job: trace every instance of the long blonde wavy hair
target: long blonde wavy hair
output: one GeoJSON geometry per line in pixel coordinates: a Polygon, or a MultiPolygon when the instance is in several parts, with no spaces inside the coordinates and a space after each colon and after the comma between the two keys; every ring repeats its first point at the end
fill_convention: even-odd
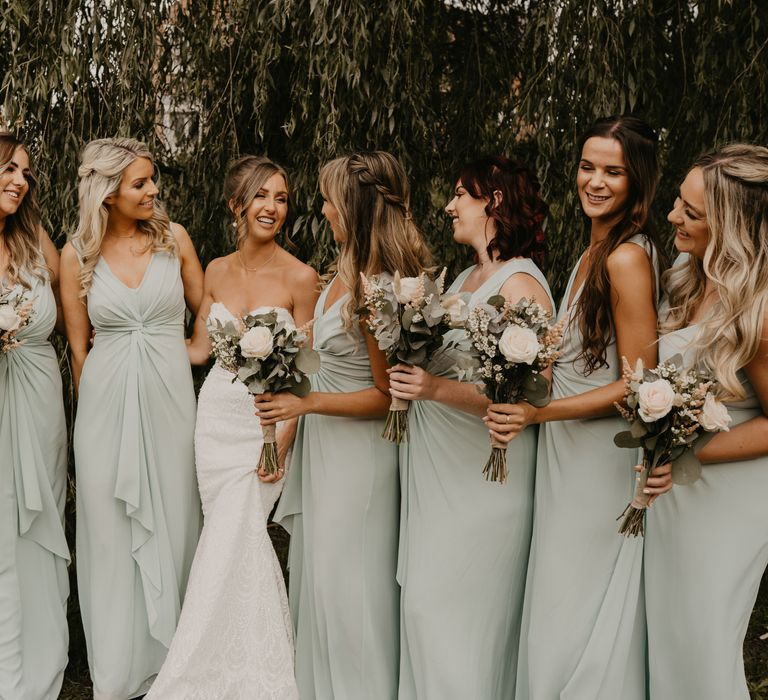
{"type": "MultiPolygon", "coordinates": [[[[79,277],[81,288],[80,296],[84,297],[90,288],[95,267],[98,261],[111,209],[104,199],[117,193],[126,168],[138,158],[146,158],[154,163],[152,155],[145,144],[130,138],[107,138],[90,141],[83,149],[79,170],[79,221],[72,240],[82,261],[79,277]]],[[[170,228],[170,220],[160,202],[156,200],[152,217],[148,221],[137,220],[138,229],[148,236],[148,247],[157,252],[163,251],[176,254],[176,243],[170,228]]]]}
{"type": "Polygon", "coordinates": [[[768,148],[736,142],[701,158],[692,166],[701,168],[704,181],[705,212],[710,235],[703,261],[693,256],[665,273],[664,282],[668,296],[669,312],[661,327],[662,332],[676,330],[689,324],[695,309],[703,300],[707,278],[711,280],[716,290],[716,300],[706,317],[699,325],[696,336],[697,359],[705,365],[719,381],[722,397],[733,400],[745,399],[745,392],[736,373],[754,359],[762,335],[766,332],[763,323],[768,305],[768,148]]]}
{"type": "Polygon", "coordinates": [[[421,233],[413,221],[410,209],[410,189],[404,170],[395,157],[384,151],[355,153],[332,160],[321,168],[319,182],[322,197],[334,206],[338,212],[340,225],[345,237],[339,256],[331,267],[350,291],[350,299],[342,309],[342,318],[347,332],[353,328],[355,312],[363,304],[363,292],[360,272],[369,275],[399,271],[403,276],[415,276],[432,264],[432,257],[421,233]]]}
{"type": "MultiPolygon", "coordinates": [[[[290,216],[291,198],[287,173],[283,167],[264,156],[244,155],[230,164],[225,177],[223,189],[223,196],[234,217],[236,236],[235,244],[237,249],[241,248],[248,235],[248,229],[246,211],[259,191],[273,175],[280,174],[284,179],[289,198],[288,211],[290,216]]],[[[290,241],[286,235],[286,242],[289,247],[295,247],[290,241]]]]}
{"type": "MultiPolygon", "coordinates": [[[[46,268],[39,244],[40,214],[37,199],[37,181],[31,169],[27,178],[28,190],[16,212],[6,217],[2,234],[9,258],[7,270],[8,281],[12,284],[20,284],[26,288],[30,288],[28,274],[43,280],[46,268]]],[[[20,149],[27,150],[23,142],[8,132],[0,132],[0,173],[4,172],[10,165],[16,152],[20,149]]]]}

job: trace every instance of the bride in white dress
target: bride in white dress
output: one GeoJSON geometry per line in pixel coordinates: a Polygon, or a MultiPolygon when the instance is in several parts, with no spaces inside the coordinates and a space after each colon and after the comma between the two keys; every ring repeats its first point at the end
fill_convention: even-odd
{"type": "MultiPolygon", "coordinates": [[[[209,373],[200,392],[195,437],[196,466],[205,522],[194,560],[179,623],[167,657],[146,700],[293,700],[299,697],[294,677],[292,629],[282,572],[266,529],[267,519],[282,488],[286,454],[295,433],[295,422],[282,424],[277,433],[279,470],[275,477],[255,472],[263,438],[252,398],[242,383],[233,380],[233,375],[216,363],[209,373]]],[[[285,319],[300,325],[311,319],[318,292],[317,273],[276,244],[275,237],[286,218],[288,207],[287,177],[283,169],[267,159],[247,155],[231,165],[224,186],[224,196],[235,217],[239,243],[235,252],[211,262],[206,271],[204,296],[189,352],[192,364],[206,363],[211,350],[206,325],[209,316],[226,317],[274,308],[285,319]]]]}

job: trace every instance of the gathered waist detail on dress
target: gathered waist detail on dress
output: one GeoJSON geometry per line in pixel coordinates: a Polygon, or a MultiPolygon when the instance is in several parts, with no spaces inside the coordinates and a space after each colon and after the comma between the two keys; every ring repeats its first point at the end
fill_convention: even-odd
{"type": "Polygon", "coordinates": [[[326,378],[332,380],[336,377],[342,378],[348,381],[357,382],[368,385],[373,383],[372,373],[369,359],[367,355],[339,356],[327,354],[319,351],[321,364],[319,372],[316,376],[319,378],[326,378]]]}
{"type": "Polygon", "coordinates": [[[183,323],[146,323],[139,321],[111,326],[99,326],[95,327],[96,341],[100,335],[108,336],[135,333],[140,333],[159,336],[175,336],[179,334],[183,334],[184,328],[183,323]]]}

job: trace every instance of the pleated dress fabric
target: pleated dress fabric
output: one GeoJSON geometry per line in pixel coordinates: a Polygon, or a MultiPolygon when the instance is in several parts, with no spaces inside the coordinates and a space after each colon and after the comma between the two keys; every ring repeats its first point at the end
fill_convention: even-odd
{"type": "Polygon", "coordinates": [[[74,435],[77,488],[77,564],[79,595],[95,700],[123,700],[145,694],[164,660],[174,634],[201,525],[201,514],[194,460],[195,397],[184,338],[185,304],[178,257],[155,251],[138,288],[129,288],[112,273],[103,257],[97,262],[87,300],[89,316],[96,334],[82,371],[74,435]]]}
{"type": "MultiPolygon", "coordinates": [[[[533,532],[523,616],[516,700],[645,700],[646,653],[645,615],[642,582],[643,538],[626,538],[618,533],[617,517],[632,497],[639,453],[614,446],[613,437],[627,426],[619,415],[595,419],[556,421],[542,425],[539,434],[533,532]]],[[[608,384],[620,378],[621,366],[614,339],[607,349],[607,365],[587,375],[578,356],[583,345],[577,322],[571,322],[580,288],[569,308],[568,303],[578,267],[578,262],[570,278],[558,316],[569,319],[563,338],[562,353],[553,367],[553,399],[573,396],[608,384]]],[[[629,241],[644,248],[657,264],[645,236],[636,236],[629,241]]]]}
{"type": "MultiPolygon", "coordinates": [[[[764,570],[768,562],[768,521],[766,517],[765,496],[768,491],[768,456],[754,459],[703,465],[702,477],[692,485],[676,486],[656,501],[648,511],[645,553],[645,565],[650,687],[650,700],[748,700],[749,694],[744,672],[743,643],[764,570]]],[[[660,337],[660,360],[681,353],[688,364],[694,363],[696,326],[691,326],[660,337]]],[[[748,396],[745,400],[728,404],[733,427],[761,414],[760,403],[743,370],[739,376],[748,396]]]]}
{"type": "Polygon", "coordinates": [[[58,698],[67,661],[68,637],[66,606],[69,589],[67,570],[69,555],[63,524],[67,466],[67,439],[60,373],[56,354],[49,340],[56,321],[56,304],[48,281],[29,276],[30,290],[16,284],[12,293],[34,300],[33,315],[28,325],[16,335],[21,344],[0,355],[0,566],[0,697],[4,700],[54,700],[58,698]]]}
{"type": "MultiPolygon", "coordinates": [[[[390,700],[397,697],[399,642],[399,587],[396,580],[400,491],[397,446],[380,438],[384,420],[310,415],[300,418],[289,475],[275,517],[291,534],[289,561],[289,598],[295,629],[297,683],[301,700],[390,700]]],[[[322,360],[319,372],[311,377],[314,392],[354,392],[374,386],[366,344],[357,321],[349,332],[343,326],[341,310],[348,297],[342,297],[323,312],[328,286],[319,299],[315,310],[314,345],[322,360]]]]}
{"type": "MultiPolygon", "coordinates": [[[[520,626],[533,514],[533,495],[536,459],[537,427],[529,427],[507,448],[507,482],[487,482],[481,472],[491,453],[489,434],[481,418],[434,401],[413,401],[409,410],[409,441],[401,446],[402,513],[398,575],[401,586],[401,657],[399,695],[400,700],[458,699],[510,700],[514,698],[520,626]]],[[[535,264],[527,259],[516,259],[508,262],[471,295],[470,307],[483,302],[499,292],[506,279],[517,273],[529,274],[548,291],[547,282],[535,264]]],[[[443,347],[431,360],[427,370],[436,375],[456,380],[457,351],[448,345],[464,337],[464,331],[459,329],[447,332],[443,347]]],[[[460,274],[449,291],[458,292],[473,267],[460,274]]]]}

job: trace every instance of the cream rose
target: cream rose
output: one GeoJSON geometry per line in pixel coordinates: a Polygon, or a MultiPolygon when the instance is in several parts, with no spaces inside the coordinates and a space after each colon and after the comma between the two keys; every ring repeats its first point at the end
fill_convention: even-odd
{"type": "Polygon", "coordinates": [[[510,325],[503,332],[499,342],[499,349],[506,359],[511,362],[528,364],[532,365],[541,349],[537,336],[532,330],[515,325],[510,325]]]}
{"type": "Polygon", "coordinates": [[[652,382],[647,382],[640,384],[638,391],[639,407],[638,412],[641,418],[647,422],[652,422],[660,419],[667,415],[675,403],[675,392],[671,384],[666,379],[660,379],[652,382]]]}
{"type": "Polygon", "coordinates": [[[404,304],[410,303],[416,299],[421,289],[421,281],[419,277],[409,277],[401,278],[397,272],[394,278],[393,289],[396,297],[399,303],[404,304]]]}
{"type": "Polygon", "coordinates": [[[238,342],[244,357],[260,359],[266,358],[273,351],[273,346],[272,333],[265,327],[261,326],[257,326],[248,330],[238,342]]]}
{"type": "Polygon", "coordinates": [[[727,407],[712,394],[707,392],[699,419],[701,426],[708,432],[729,431],[729,426],[732,422],[732,418],[729,414],[727,407]]]}
{"type": "Polygon", "coordinates": [[[455,326],[460,324],[468,318],[466,311],[468,306],[466,302],[462,297],[461,294],[452,294],[454,295],[447,296],[442,300],[442,304],[450,318],[450,323],[455,326]]]}
{"type": "Polygon", "coordinates": [[[21,323],[21,318],[10,305],[0,306],[0,330],[7,332],[17,330],[21,323]]]}

